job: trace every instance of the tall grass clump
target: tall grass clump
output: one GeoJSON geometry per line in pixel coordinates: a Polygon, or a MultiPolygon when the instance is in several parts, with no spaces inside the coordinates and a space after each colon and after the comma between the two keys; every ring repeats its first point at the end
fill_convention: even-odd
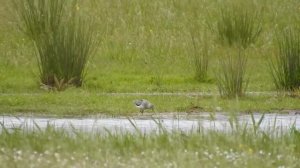
{"type": "Polygon", "coordinates": [[[224,59],[223,57],[219,59],[219,68],[216,74],[217,84],[220,95],[224,97],[239,97],[243,96],[247,87],[248,81],[245,79],[246,75],[246,71],[247,57],[243,52],[242,50],[239,50],[237,54],[233,54],[227,55],[224,59]]]}
{"type": "Polygon", "coordinates": [[[294,91],[300,88],[300,29],[298,28],[286,28],[288,29],[281,30],[278,35],[277,38],[278,47],[279,51],[276,55],[274,60],[270,63],[272,77],[275,85],[278,90],[290,91],[294,91]]]}
{"type": "Polygon", "coordinates": [[[260,19],[261,12],[258,11],[253,5],[249,5],[241,3],[236,3],[232,4],[222,5],[219,9],[218,13],[216,17],[217,21],[216,26],[212,26],[211,28],[216,35],[218,40],[223,44],[231,46],[236,46],[246,48],[251,44],[255,42],[261,33],[262,29],[262,19],[260,19]]]}
{"type": "Polygon", "coordinates": [[[193,32],[191,32],[191,37],[192,47],[191,51],[192,59],[194,64],[195,72],[195,77],[197,81],[203,82],[207,80],[208,74],[209,55],[209,45],[207,41],[206,34],[201,36],[198,29],[193,32]]]}
{"type": "Polygon", "coordinates": [[[52,88],[60,89],[65,88],[64,86],[68,85],[81,86],[83,82],[85,73],[86,65],[90,55],[92,54],[96,47],[95,32],[92,28],[92,22],[80,17],[78,4],[76,0],[67,1],[59,0],[14,0],[13,2],[19,21],[20,29],[32,40],[36,50],[41,83],[52,88]]]}

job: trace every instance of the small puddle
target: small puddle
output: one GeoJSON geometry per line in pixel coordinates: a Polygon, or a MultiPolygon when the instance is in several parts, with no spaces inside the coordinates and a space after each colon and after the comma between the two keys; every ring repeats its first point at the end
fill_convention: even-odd
{"type": "MultiPolygon", "coordinates": [[[[136,132],[136,128],[143,133],[148,133],[158,131],[161,125],[164,129],[170,132],[173,131],[182,131],[187,132],[199,130],[213,130],[228,131],[232,129],[230,125],[230,116],[223,114],[216,114],[213,121],[208,113],[202,113],[194,115],[169,115],[171,114],[164,115],[160,114],[151,116],[139,116],[128,118],[51,118],[25,117],[0,116],[0,124],[7,129],[13,129],[17,128],[24,129],[36,129],[38,128],[43,129],[50,125],[58,129],[73,130],[78,130],[88,132],[99,132],[108,131],[113,133],[116,132],[136,132]]],[[[265,114],[262,122],[260,125],[260,129],[264,129],[268,130],[275,129],[285,130],[290,128],[293,126],[300,131],[300,115],[288,114],[265,114]]],[[[236,117],[240,126],[254,127],[253,126],[251,115],[241,115],[236,117]]],[[[256,124],[260,119],[263,114],[253,114],[256,124]]]]}

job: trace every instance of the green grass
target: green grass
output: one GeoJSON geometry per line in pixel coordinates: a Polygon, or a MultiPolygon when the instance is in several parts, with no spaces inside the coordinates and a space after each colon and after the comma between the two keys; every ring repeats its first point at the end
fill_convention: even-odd
{"type": "Polygon", "coordinates": [[[235,96],[241,97],[244,95],[247,88],[248,81],[247,76],[246,69],[247,71],[247,55],[246,55],[244,50],[238,49],[240,50],[235,51],[233,51],[237,53],[230,53],[230,55],[223,55],[219,57],[219,64],[220,68],[219,69],[216,73],[217,84],[220,95],[224,97],[237,97],[235,96]]]}
{"type": "Polygon", "coordinates": [[[70,133],[62,130],[56,130],[49,125],[45,130],[38,130],[31,132],[15,129],[8,132],[4,131],[0,133],[0,155],[1,167],[71,167],[75,166],[84,167],[139,167],[142,165],[146,167],[196,167],[200,165],[203,167],[263,167],[279,167],[281,166],[295,168],[300,166],[299,160],[300,152],[300,132],[292,128],[286,132],[282,132],[280,129],[275,131],[263,131],[259,130],[256,132],[247,129],[243,129],[236,131],[225,132],[209,131],[205,132],[200,130],[192,133],[176,132],[171,133],[163,132],[159,134],[151,133],[149,135],[125,133],[119,134],[111,134],[107,133],[97,134],[89,134],[74,130],[70,133]]]}
{"type": "Polygon", "coordinates": [[[271,63],[271,70],[274,82],[278,90],[286,90],[291,91],[296,90],[300,88],[300,38],[299,29],[291,28],[290,27],[285,30],[281,30],[278,38],[279,54],[276,55],[275,61],[271,63]]]}
{"type": "MultiPolygon", "coordinates": [[[[224,2],[216,1],[192,0],[188,3],[183,0],[176,0],[172,1],[166,0],[157,1],[139,0],[109,1],[79,0],[77,8],[84,17],[94,18],[95,23],[94,27],[99,35],[100,45],[99,50],[91,57],[86,66],[86,80],[81,88],[61,93],[47,93],[40,89],[38,60],[36,60],[33,44],[24,36],[16,26],[17,22],[13,12],[8,8],[10,1],[1,0],[0,13],[0,93],[14,93],[10,96],[0,96],[0,109],[2,113],[31,112],[38,114],[93,114],[97,113],[120,114],[132,114],[136,110],[131,106],[132,99],[144,97],[144,96],[111,96],[103,97],[94,95],[98,93],[143,92],[149,93],[156,92],[205,92],[218,93],[217,82],[215,78],[215,73],[218,68],[218,56],[227,54],[228,47],[218,45],[218,41],[213,41],[218,36],[212,32],[208,31],[207,23],[217,23],[218,19],[216,14],[224,2]],[[209,63],[206,82],[200,82],[195,79],[195,70],[194,63],[191,59],[191,25],[201,34],[206,31],[207,43],[209,50],[209,63]],[[38,96],[25,96],[24,93],[34,94],[38,93],[38,96]]],[[[259,91],[276,92],[276,87],[269,71],[268,61],[277,53],[275,37],[275,26],[284,27],[292,23],[299,23],[298,10],[299,2],[295,0],[288,0],[284,2],[277,0],[261,0],[255,4],[258,9],[262,9],[263,30],[254,45],[250,45],[247,49],[247,72],[249,80],[247,91],[254,92],[259,91]]],[[[235,108],[236,100],[224,99],[217,97],[201,97],[191,101],[189,97],[173,96],[167,98],[170,102],[171,106],[167,108],[162,101],[167,97],[162,96],[148,97],[157,104],[159,111],[182,111],[192,103],[204,108],[204,111],[213,111],[217,105],[228,111],[235,108]]],[[[240,100],[241,111],[265,111],[291,109],[300,109],[300,100],[296,98],[276,96],[246,96],[240,100]]],[[[241,2],[237,0],[233,2],[241,2]]]]}
{"type": "Polygon", "coordinates": [[[196,25],[194,25],[194,26],[190,31],[191,40],[190,44],[191,46],[188,50],[191,58],[191,62],[193,62],[194,66],[195,75],[195,79],[200,82],[206,82],[208,79],[209,60],[210,58],[209,53],[210,55],[210,43],[206,32],[202,33],[200,33],[200,27],[196,25]]]}
{"type": "Polygon", "coordinates": [[[31,40],[34,45],[38,64],[41,84],[59,90],[63,90],[68,85],[81,86],[84,80],[86,65],[88,60],[97,46],[96,35],[92,23],[92,19],[85,17],[84,19],[79,13],[79,8],[76,0],[67,2],[59,0],[34,0],[16,1],[18,0],[12,2],[14,7],[13,10],[16,14],[18,21],[18,26],[23,33],[31,40]]]}
{"type": "Polygon", "coordinates": [[[156,107],[155,112],[159,113],[160,112],[212,112],[218,111],[220,107],[222,111],[229,112],[265,112],[282,111],[295,110],[299,109],[299,99],[282,96],[248,96],[238,99],[224,99],[217,96],[212,96],[164,95],[135,95],[117,94],[95,93],[82,90],[70,90],[63,93],[47,93],[25,94],[0,95],[0,114],[13,115],[38,115],[61,116],[84,116],[102,114],[116,116],[124,116],[139,115],[139,110],[134,107],[133,102],[135,99],[144,98],[150,100],[156,107]]]}
{"type": "MultiPolygon", "coordinates": [[[[11,1],[0,0],[0,115],[18,115],[79,116],[105,114],[109,116],[130,116],[140,114],[133,104],[133,99],[146,98],[154,104],[157,112],[223,111],[228,112],[266,112],[296,110],[300,110],[300,98],[281,95],[249,95],[236,99],[221,98],[218,94],[217,81],[214,76],[219,67],[219,56],[228,54],[228,47],[216,41],[218,35],[209,31],[208,23],[217,25],[219,8],[228,2],[213,0],[103,0],[78,0],[76,7],[82,16],[94,19],[94,28],[99,36],[100,46],[96,53],[92,55],[86,65],[86,78],[81,88],[69,88],[63,92],[50,92],[40,89],[39,69],[34,46],[18,28],[14,12],[10,9],[11,1]],[[201,33],[206,32],[209,64],[207,74],[207,80],[200,82],[195,78],[195,65],[191,58],[191,26],[201,33]],[[212,96],[170,95],[131,95],[117,93],[154,93],[152,92],[188,93],[201,92],[212,93],[212,96]]],[[[271,167],[299,167],[300,148],[299,132],[294,129],[284,133],[264,132],[254,129],[229,132],[205,132],[186,133],[178,132],[144,135],[134,135],[127,133],[115,135],[95,135],[79,132],[71,135],[63,131],[48,127],[45,131],[24,132],[19,129],[0,132],[0,167],[142,167],[271,167]]],[[[294,23],[299,23],[299,0],[255,0],[256,9],[262,9],[263,29],[255,43],[247,47],[247,72],[249,80],[247,91],[254,92],[276,92],[276,87],[269,71],[268,63],[278,51],[275,41],[275,28],[281,28],[294,23]]],[[[233,4],[243,2],[242,0],[233,0],[233,4]]]]}
{"type": "Polygon", "coordinates": [[[262,14],[259,10],[260,6],[256,6],[255,3],[239,1],[234,1],[230,3],[226,3],[219,7],[219,12],[217,16],[217,24],[215,29],[211,26],[213,30],[217,35],[218,39],[223,45],[236,46],[246,48],[250,45],[256,42],[257,39],[261,33],[262,29],[262,14]]]}

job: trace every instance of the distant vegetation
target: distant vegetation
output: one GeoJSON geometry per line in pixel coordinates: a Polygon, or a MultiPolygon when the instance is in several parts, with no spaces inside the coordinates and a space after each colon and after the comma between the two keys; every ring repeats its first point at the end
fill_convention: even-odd
{"type": "Polygon", "coordinates": [[[279,90],[296,91],[300,89],[300,29],[298,28],[286,28],[288,29],[281,30],[277,33],[279,33],[277,40],[278,45],[279,49],[279,53],[275,55],[275,59],[276,60],[272,61],[271,68],[274,82],[277,89],[279,90]]]}
{"type": "MultiPolygon", "coordinates": [[[[155,92],[186,93],[203,93],[210,96],[196,96],[183,102],[184,96],[174,98],[168,97],[170,109],[164,108],[160,109],[166,111],[184,111],[190,108],[197,107],[202,110],[213,111],[221,104],[223,109],[229,110],[236,107],[230,107],[225,102],[232,102],[234,98],[239,98],[238,103],[243,110],[267,110],[298,109],[300,104],[297,100],[285,97],[287,95],[300,96],[298,71],[299,45],[298,29],[300,21],[298,13],[300,2],[296,0],[262,0],[258,1],[228,0],[223,1],[211,0],[156,0],[152,1],[146,0],[73,0],[69,1],[55,0],[16,0],[12,1],[0,0],[0,37],[0,93],[12,93],[9,99],[1,97],[1,111],[36,111],[72,113],[71,111],[93,113],[98,111],[110,113],[129,113],[134,110],[128,104],[129,98],[139,98],[127,96],[121,99],[123,109],[106,102],[103,97],[97,99],[97,93],[151,93],[155,92]],[[78,96],[92,95],[91,103],[81,100],[86,103],[76,106],[78,96]],[[56,95],[48,94],[39,87],[48,90],[70,90],[56,95]],[[32,94],[43,94],[36,97],[27,98],[19,93],[32,94]],[[75,108],[69,111],[68,104],[72,104],[75,108]],[[73,89],[72,85],[80,88],[73,89]],[[67,104],[62,106],[61,101],[67,104]],[[58,106],[63,108],[57,111],[58,106]],[[260,102],[270,102],[264,104],[260,102]]],[[[152,101],[165,99],[159,96],[152,101]]],[[[157,101],[159,106],[166,102],[157,101]]]]}
{"type": "MultiPolygon", "coordinates": [[[[222,87],[222,94],[227,94],[224,89],[229,88],[219,82],[221,73],[215,77],[216,71],[221,68],[219,62],[225,62],[228,58],[224,55],[234,55],[237,47],[242,55],[247,55],[245,66],[240,65],[238,71],[248,74],[250,80],[243,78],[241,82],[249,81],[247,91],[294,90],[287,86],[279,86],[282,81],[278,75],[289,76],[277,68],[279,58],[282,62],[290,57],[274,57],[295,49],[289,49],[293,45],[283,44],[277,45],[276,36],[283,40],[286,33],[278,30],[287,28],[299,21],[296,7],[298,2],[289,0],[284,3],[278,0],[263,0],[258,2],[237,0],[231,1],[203,1],[193,0],[188,3],[181,1],[117,1],[92,0],[88,1],[74,0],[70,1],[28,0],[22,1],[14,0],[13,3],[3,2],[6,6],[10,6],[11,11],[1,8],[2,21],[1,28],[1,49],[7,51],[3,53],[1,59],[2,64],[6,64],[15,77],[24,79],[21,83],[17,81],[11,86],[31,90],[36,90],[35,78],[32,74],[39,73],[40,82],[47,87],[63,90],[69,85],[80,86],[84,85],[90,89],[99,89],[106,92],[119,91],[130,92],[134,90],[147,91],[197,91],[218,90],[222,87]],[[16,29],[10,29],[6,21],[11,21],[12,25],[18,24],[19,28],[34,43],[28,43],[28,39],[20,35],[16,29]],[[269,61],[273,59],[273,72],[270,76],[269,61]],[[5,34],[10,34],[9,40],[3,40],[5,34]],[[34,51],[37,58],[32,57],[34,51]],[[94,52],[97,45],[99,50],[94,52]],[[255,72],[251,67],[255,66],[255,72]]],[[[10,89],[10,76],[3,70],[1,77],[4,81],[1,85],[4,91],[10,89]]],[[[243,85],[241,90],[246,90],[243,85]]],[[[235,84],[235,80],[229,83],[235,84]]]]}
{"type": "Polygon", "coordinates": [[[220,56],[219,65],[219,69],[216,73],[217,83],[218,88],[221,96],[228,97],[236,97],[236,96],[240,97],[244,95],[247,87],[248,82],[247,79],[246,75],[247,63],[247,57],[244,53],[244,51],[240,49],[240,50],[236,51],[232,51],[227,55],[220,56]]]}
{"type": "MultiPolygon", "coordinates": [[[[260,7],[256,5],[251,1],[247,2],[239,1],[235,1],[226,3],[226,2],[221,6],[220,4],[219,10],[216,16],[217,21],[216,25],[211,26],[211,28],[216,35],[218,41],[224,45],[241,47],[246,48],[251,44],[255,43],[262,31],[262,19],[263,15],[259,10],[260,7]]],[[[213,22],[211,19],[207,22],[213,22]]],[[[209,24],[212,25],[212,23],[209,24]]]]}
{"type": "Polygon", "coordinates": [[[79,13],[79,8],[76,0],[67,1],[59,0],[23,0],[25,1],[14,0],[13,2],[19,21],[19,26],[24,33],[32,40],[35,47],[38,63],[41,83],[51,88],[54,88],[58,90],[63,90],[68,85],[81,86],[84,79],[85,71],[87,62],[91,54],[95,51],[96,45],[95,32],[92,24],[92,20],[86,17],[83,18],[79,13]]]}

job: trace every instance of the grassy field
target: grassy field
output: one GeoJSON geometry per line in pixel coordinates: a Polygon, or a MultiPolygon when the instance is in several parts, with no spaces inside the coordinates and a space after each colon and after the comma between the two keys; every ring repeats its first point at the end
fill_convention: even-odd
{"type": "MultiPolygon", "coordinates": [[[[299,27],[300,0],[261,0],[257,1],[227,0],[79,0],[75,7],[80,16],[93,19],[95,23],[96,37],[100,44],[96,52],[88,59],[85,80],[80,88],[71,87],[61,92],[41,89],[40,72],[33,40],[24,35],[18,27],[19,23],[9,0],[0,0],[0,115],[22,115],[71,117],[104,114],[112,117],[139,115],[138,109],[133,106],[134,99],[146,98],[155,105],[155,113],[164,112],[264,112],[286,112],[300,109],[300,89],[294,89],[293,96],[277,93],[277,89],[271,74],[270,63],[275,58],[279,51],[277,40],[283,29],[290,27],[299,27]],[[255,18],[252,22],[262,27],[259,37],[245,40],[254,42],[243,46],[243,53],[246,57],[245,76],[240,82],[249,81],[245,96],[234,98],[225,98],[220,96],[218,90],[220,67],[231,56],[238,53],[237,47],[223,41],[216,31],[220,26],[221,11],[226,9],[233,3],[239,8],[228,8],[231,13],[250,10],[249,16],[255,18]],[[207,52],[208,68],[207,76],[203,81],[196,78],[195,54],[207,52]]],[[[11,130],[0,128],[0,167],[200,167],[260,167],[295,168],[300,167],[300,131],[292,128],[286,132],[271,129],[267,131],[248,129],[235,130],[231,132],[204,131],[192,132],[178,132],[143,135],[126,133],[114,134],[109,133],[91,134],[77,131],[69,132],[55,129],[50,125],[46,130],[27,131],[18,128],[11,130]]]]}
{"type": "Polygon", "coordinates": [[[29,95],[27,94],[19,94],[13,95],[9,94],[0,96],[0,113],[8,115],[12,114],[25,115],[37,115],[60,116],[83,116],[101,114],[105,114],[115,116],[125,116],[138,115],[139,110],[134,107],[133,100],[143,97],[151,101],[155,106],[155,112],[205,112],[209,111],[214,112],[222,111],[229,112],[287,112],[290,110],[297,110],[299,107],[299,99],[290,97],[280,96],[249,96],[238,99],[223,99],[218,96],[208,96],[170,95],[147,95],[143,96],[139,95],[116,94],[110,94],[102,93],[97,94],[84,91],[79,92],[78,90],[76,91],[69,91],[62,93],[41,93],[29,95]]]}
{"type": "Polygon", "coordinates": [[[159,134],[155,133],[147,135],[143,135],[127,133],[122,133],[117,135],[106,133],[93,135],[77,131],[69,132],[55,130],[53,127],[49,126],[46,130],[35,131],[31,132],[21,131],[17,129],[11,132],[4,131],[0,133],[0,159],[1,163],[0,167],[96,167],[192,167],[254,167],[286,167],[295,168],[300,166],[299,158],[300,154],[300,132],[292,128],[287,133],[280,130],[260,131],[255,133],[251,130],[239,130],[225,133],[212,131],[208,132],[199,130],[198,132],[191,133],[175,132],[171,133],[163,132],[159,134]]]}
{"type": "MultiPolygon", "coordinates": [[[[194,106],[200,107],[199,111],[214,111],[217,106],[226,111],[234,110],[238,108],[242,111],[268,111],[290,109],[300,109],[300,99],[286,96],[263,95],[257,96],[250,95],[237,99],[225,99],[218,96],[134,96],[122,95],[112,96],[101,93],[141,93],[164,92],[181,92],[185,93],[196,92],[218,93],[215,76],[218,68],[218,60],[223,59],[232,52],[228,47],[220,44],[216,35],[208,26],[215,26],[218,16],[218,9],[226,2],[200,0],[169,0],[155,1],[141,0],[109,1],[103,0],[97,1],[91,0],[87,1],[79,0],[78,9],[82,14],[95,19],[97,32],[100,39],[100,44],[96,54],[88,61],[86,79],[81,89],[72,88],[62,93],[44,91],[40,89],[39,74],[35,52],[32,42],[18,30],[14,12],[11,10],[9,1],[1,0],[0,13],[0,113],[10,114],[15,113],[24,113],[69,115],[70,114],[78,115],[102,113],[126,115],[137,112],[132,106],[132,101],[137,98],[146,97],[155,103],[158,111],[187,111],[194,106]],[[207,38],[202,43],[207,44],[209,51],[208,79],[203,83],[196,80],[193,59],[192,39],[190,33],[195,30],[205,34],[207,38]]],[[[262,32],[258,38],[256,43],[249,46],[245,52],[248,57],[246,75],[249,80],[247,91],[252,92],[275,92],[276,90],[270,73],[269,62],[278,51],[276,43],[276,33],[280,28],[299,23],[298,15],[300,4],[297,0],[282,1],[278,0],[261,0],[253,3],[254,7],[260,11],[262,22],[262,32]]],[[[232,2],[241,3],[237,0],[232,2]]]]}

